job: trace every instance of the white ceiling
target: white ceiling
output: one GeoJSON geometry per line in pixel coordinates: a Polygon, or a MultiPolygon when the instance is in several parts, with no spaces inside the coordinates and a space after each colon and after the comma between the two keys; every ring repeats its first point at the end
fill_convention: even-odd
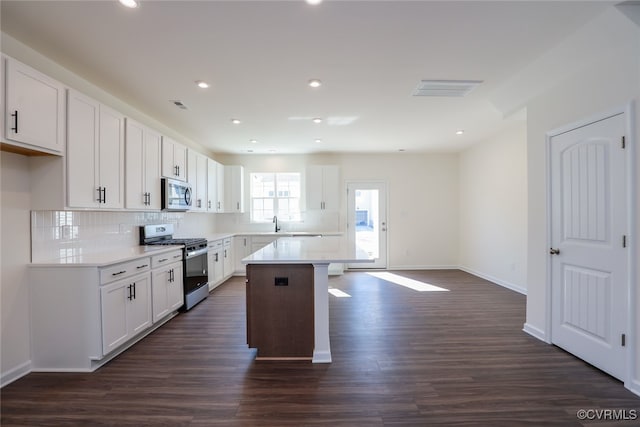
{"type": "Polygon", "coordinates": [[[212,151],[238,153],[253,149],[255,153],[362,152],[454,152],[491,135],[509,122],[489,101],[492,93],[514,74],[610,5],[610,1],[575,1],[362,1],[327,0],[315,7],[300,1],[144,1],[138,9],[126,9],[116,1],[1,1],[1,30],[212,151]],[[485,82],[464,98],[431,98],[410,96],[421,79],[481,80],[485,82]],[[307,87],[308,79],[319,78],[325,83],[318,90],[307,87]],[[212,86],[205,90],[196,87],[195,80],[206,80],[212,86]],[[189,109],[181,111],[168,100],[181,100],[189,109]],[[310,122],[312,117],[323,117],[321,125],[310,122]],[[230,118],[242,119],[242,125],[232,125],[230,118]],[[465,129],[463,136],[454,134],[459,129],[465,129]]]}

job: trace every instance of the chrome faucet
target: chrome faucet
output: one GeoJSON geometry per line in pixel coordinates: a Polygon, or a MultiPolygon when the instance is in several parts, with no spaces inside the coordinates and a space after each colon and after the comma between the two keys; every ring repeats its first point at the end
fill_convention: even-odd
{"type": "Polygon", "coordinates": [[[282,228],[278,227],[278,221],[277,216],[274,216],[272,221],[275,225],[275,231],[276,233],[280,231],[281,229],[282,228]]]}

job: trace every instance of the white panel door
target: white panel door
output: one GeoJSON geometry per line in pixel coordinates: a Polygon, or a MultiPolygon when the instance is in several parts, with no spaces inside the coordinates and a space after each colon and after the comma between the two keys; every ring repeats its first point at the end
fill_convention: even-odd
{"type": "Polygon", "coordinates": [[[383,269],[387,267],[387,229],[386,206],[386,184],[379,182],[364,182],[360,183],[347,183],[348,209],[347,227],[349,239],[375,259],[374,263],[357,263],[348,265],[350,269],[363,268],[367,269],[376,268],[383,269]]]}
{"type": "Polygon", "coordinates": [[[99,155],[97,150],[99,137],[99,103],[77,92],[69,90],[67,103],[68,113],[67,142],[68,148],[66,157],[67,168],[68,207],[85,207],[90,208],[99,207],[101,198],[99,184],[98,169],[99,155]]]}
{"type": "Polygon", "coordinates": [[[157,210],[161,210],[161,182],[160,178],[161,174],[160,170],[161,158],[161,135],[146,127],[144,135],[144,158],[145,188],[148,195],[147,200],[149,209],[157,210]]]}
{"type": "Polygon", "coordinates": [[[147,197],[145,185],[144,168],[144,127],[134,121],[126,119],[126,146],[125,169],[126,182],[125,195],[125,207],[131,209],[147,209],[147,197]]]}
{"type": "Polygon", "coordinates": [[[620,114],[552,137],[550,141],[551,187],[551,216],[552,336],[553,343],[619,379],[624,379],[626,367],[626,354],[623,339],[627,323],[628,260],[624,240],[627,233],[628,208],[626,198],[626,152],[621,143],[625,130],[625,116],[620,114]]]}
{"type": "Polygon", "coordinates": [[[124,208],[124,116],[117,112],[103,105],[100,105],[99,136],[99,182],[103,189],[103,202],[102,207],[109,208],[124,208]]]}
{"type": "Polygon", "coordinates": [[[7,59],[6,88],[6,119],[5,135],[7,139],[45,148],[60,153],[64,152],[64,90],[62,84],[31,68],[12,59],[7,59]]]}

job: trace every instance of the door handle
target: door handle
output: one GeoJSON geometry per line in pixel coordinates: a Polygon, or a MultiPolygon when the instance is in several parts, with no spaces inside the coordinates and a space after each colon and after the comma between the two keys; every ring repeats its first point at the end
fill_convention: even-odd
{"type": "Polygon", "coordinates": [[[556,248],[550,248],[549,253],[551,255],[558,255],[560,254],[560,250],[556,248]]]}

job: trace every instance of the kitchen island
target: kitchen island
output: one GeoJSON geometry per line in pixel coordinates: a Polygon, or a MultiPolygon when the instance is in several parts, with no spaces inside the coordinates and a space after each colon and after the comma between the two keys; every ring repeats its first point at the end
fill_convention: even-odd
{"type": "Polygon", "coordinates": [[[247,332],[249,345],[258,347],[258,357],[266,359],[301,359],[310,358],[313,363],[331,363],[329,331],[328,279],[328,268],[330,263],[365,263],[374,261],[369,255],[342,236],[323,236],[321,237],[283,237],[255,252],[242,260],[247,266],[247,332]],[[285,336],[281,339],[272,333],[276,330],[283,331],[293,330],[294,336],[285,336]],[[288,347],[310,347],[308,357],[294,349],[292,354],[288,348],[288,347]],[[287,294],[282,293],[286,289],[291,289],[287,294]],[[282,295],[290,300],[282,300],[282,295]],[[280,342],[273,341],[287,341],[284,345],[280,342]],[[309,304],[308,310],[303,306],[309,304]],[[312,311],[313,317],[309,319],[312,311]]]}

